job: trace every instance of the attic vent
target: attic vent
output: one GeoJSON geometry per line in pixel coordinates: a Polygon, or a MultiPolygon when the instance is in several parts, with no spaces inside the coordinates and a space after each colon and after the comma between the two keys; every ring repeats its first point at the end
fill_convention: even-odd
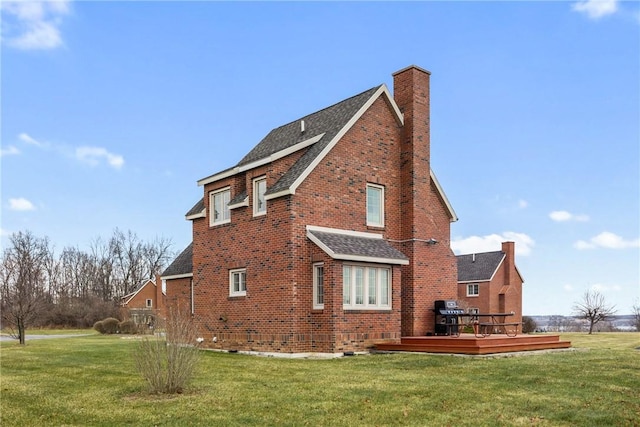
{"type": "Polygon", "coordinates": [[[304,120],[301,120],[301,133],[304,133],[305,131],[305,124],[304,120]]]}
{"type": "Polygon", "coordinates": [[[475,262],[476,256],[475,252],[473,255],[472,253],[472,262],[475,262]]]}

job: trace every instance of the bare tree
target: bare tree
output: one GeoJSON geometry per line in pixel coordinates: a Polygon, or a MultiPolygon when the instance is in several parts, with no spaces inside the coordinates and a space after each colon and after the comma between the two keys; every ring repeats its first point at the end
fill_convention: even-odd
{"type": "Polygon", "coordinates": [[[640,332],[640,300],[636,300],[636,302],[632,307],[632,313],[633,317],[632,321],[634,326],[635,326],[636,330],[640,332]]]}
{"type": "Polygon", "coordinates": [[[603,295],[596,291],[587,291],[583,296],[582,300],[576,303],[573,308],[575,316],[579,318],[589,320],[589,334],[592,334],[594,326],[599,322],[607,320],[616,312],[615,307],[607,305],[603,295]]]}
{"type": "Polygon", "coordinates": [[[37,238],[30,231],[13,233],[9,238],[10,246],[3,254],[2,263],[2,283],[0,287],[1,313],[3,324],[14,331],[14,336],[19,339],[20,344],[25,345],[25,333],[26,329],[36,317],[46,301],[45,284],[47,270],[46,265],[51,251],[47,238],[37,238]]]}

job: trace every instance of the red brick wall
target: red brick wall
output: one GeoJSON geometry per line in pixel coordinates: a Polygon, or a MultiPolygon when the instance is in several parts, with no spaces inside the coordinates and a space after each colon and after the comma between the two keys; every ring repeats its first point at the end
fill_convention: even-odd
{"type": "Polygon", "coordinates": [[[188,313],[191,309],[191,278],[187,277],[187,278],[174,279],[166,280],[166,300],[165,298],[166,312],[170,309],[174,310],[177,308],[181,310],[186,310],[188,313]]]}
{"type": "Polygon", "coordinates": [[[143,308],[157,309],[156,298],[156,288],[152,282],[148,282],[127,304],[127,308],[137,308],[135,309],[143,308]],[[152,300],[152,306],[147,308],[146,302],[147,298],[148,299],[152,300]]]}

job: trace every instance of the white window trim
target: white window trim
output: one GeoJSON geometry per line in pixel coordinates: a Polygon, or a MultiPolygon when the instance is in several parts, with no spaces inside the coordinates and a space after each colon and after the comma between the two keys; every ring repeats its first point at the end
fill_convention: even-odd
{"type": "Polygon", "coordinates": [[[466,287],[467,289],[467,297],[478,297],[480,288],[479,287],[479,283],[468,283],[466,287]],[[475,287],[477,289],[477,293],[470,293],[471,287],[475,287]]]}
{"type": "Polygon", "coordinates": [[[389,266],[382,266],[367,264],[359,264],[345,263],[343,266],[343,279],[342,283],[344,287],[344,268],[349,266],[350,270],[350,295],[349,303],[344,303],[344,289],[343,287],[343,310],[392,310],[392,268],[389,266]],[[376,304],[369,304],[369,298],[368,269],[376,269],[376,304]],[[357,268],[363,268],[363,283],[362,304],[356,304],[356,291],[355,274],[357,268]],[[388,271],[387,277],[388,281],[388,293],[387,298],[388,304],[382,304],[381,286],[382,270],[388,271]]]}
{"type": "Polygon", "coordinates": [[[146,299],[146,306],[147,308],[151,308],[153,307],[153,303],[152,299],[146,299]]]}
{"type": "Polygon", "coordinates": [[[365,196],[366,202],[366,218],[367,226],[380,227],[384,227],[385,221],[385,190],[384,186],[374,184],[370,183],[367,183],[366,188],[366,192],[365,196]],[[380,216],[380,223],[371,222],[369,219],[369,201],[368,196],[369,188],[380,190],[380,210],[379,214],[380,216]]]}
{"type": "Polygon", "coordinates": [[[324,296],[325,292],[324,291],[325,286],[324,273],[324,263],[321,262],[313,264],[313,309],[324,309],[324,296]],[[318,304],[318,289],[319,291],[318,284],[318,277],[317,272],[319,268],[323,268],[323,294],[322,292],[323,302],[318,304]]]}
{"type": "MultiPolygon", "coordinates": [[[[237,269],[229,270],[229,295],[233,297],[238,296],[246,296],[246,268],[237,269]],[[242,273],[244,273],[244,290],[240,289],[239,291],[234,291],[234,276],[240,273],[242,278],[242,273]]],[[[242,281],[241,284],[242,286],[242,281]]]]}
{"type": "Polygon", "coordinates": [[[209,224],[211,226],[216,226],[232,222],[230,217],[232,215],[228,206],[222,208],[228,210],[228,217],[218,221],[215,220],[215,205],[214,200],[215,196],[228,192],[229,194],[229,200],[230,198],[230,187],[226,187],[221,189],[216,190],[209,193],[209,215],[210,219],[209,224]]]}
{"type": "Polygon", "coordinates": [[[259,216],[266,215],[267,211],[267,206],[266,193],[264,196],[264,209],[258,212],[258,200],[259,196],[258,187],[260,183],[264,181],[265,185],[265,194],[266,192],[266,176],[261,176],[253,180],[253,217],[259,216]]]}

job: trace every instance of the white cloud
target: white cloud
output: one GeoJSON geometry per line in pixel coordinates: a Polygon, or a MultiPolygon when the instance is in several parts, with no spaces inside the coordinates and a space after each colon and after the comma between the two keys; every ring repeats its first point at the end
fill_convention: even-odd
{"type": "Polygon", "coordinates": [[[577,12],[586,14],[591,19],[595,20],[614,13],[618,12],[618,0],[583,0],[572,4],[572,9],[577,12]]]}
{"type": "Polygon", "coordinates": [[[16,211],[31,211],[36,209],[32,202],[24,198],[9,198],[9,209],[16,211]]]}
{"type": "Polygon", "coordinates": [[[584,214],[580,214],[576,215],[566,211],[553,211],[548,215],[551,219],[557,222],[563,222],[570,221],[585,222],[589,221],[589,216],[584,214]]]}
{"type": "Polygon", "coordinates": [[[521,209],[523,209],[527,208],[529,204],[528,203],[526,200],[520,199],[518,203],[518,207],[521,209]]]}
{"type": "Polygon", "coordinates": [[[39,141],[33,138],[29,135],[25,133],[21,133],[18,137],[19,139],[27,144],[35,146],[41,148],[43,148],[47,146],[47,144],[39,141]]]}
{"type": "Polygon", "coordinates": [[[626,240],[619,236],[613,233],[605,231],[593,237],[588,241],[580,240],[574,243],[574,247],[579,250],[600,248],[613,249],[622,249],[640,247],[640,239],[630,240],[626,240]]]}
{"type": "Polygon", "coordinates": [[[573,285],[569,284],[565,284],[563,287],[563,289],[567,292],[572,292],[574,289],[573,285]]]}
{"type": "Polygon", "coordinates": [[[37,1],[22,0],[18,1],[3,1],[0,5],[2,12],[3,42],[12,47],[26,50],[53,49],[64,45],[59,27],[62,23],[62,17],[70,12],[70,1],[66,0],[44,1],[37,1]]]}
{"type": "Polygon", "coordinates": [[[101,147],[82,146],[75,149],[75,154],[77,159],[92,166],[97,166],[103,159],[112,167],[119,170],[124,164],[124,158],[120,155],[114,154],[101,147]]]}
{"type": "Polygon", "coordinates": [[[20,153],[20,151],[14,146],[10,145],[5,148],[1,148],[0,151],[0,156],[16,155],[20,153]]]}
{"type": "Polygon", "coordinates": [[[526,256],[530,255],[535,242],[531,237],[523,233],[511,232],[505,232],[501,234],[494,234],[483,236],[472,236],[465,238],[456,238],[452,240],[451,245],[452,250],[457,254],[468,253],[477,253],[501,250],[501,243],[505,241],[511,241],[515,242],[515,246],[516,254],[522,256],[526,256]]]}

